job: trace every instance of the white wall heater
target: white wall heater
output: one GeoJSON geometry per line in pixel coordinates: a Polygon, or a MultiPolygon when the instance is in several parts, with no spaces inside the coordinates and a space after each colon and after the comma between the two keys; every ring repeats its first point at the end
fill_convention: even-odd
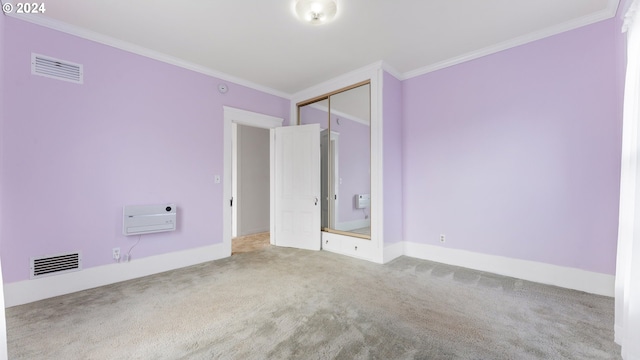
{"type": "Polygon", "coordinates": [[[131,205],[123,207],[123,234],[127,236],[169,231],[174,231],[176,228],[176,208],[175,204],[164,204],[160,205],[131,205]]]}
{"type": "Polygon", "coordinates": [[[367,208],[370,206],[370,194],[356,194],[355,197],[355,205],[356,209],[360,209],[367,208]]]}

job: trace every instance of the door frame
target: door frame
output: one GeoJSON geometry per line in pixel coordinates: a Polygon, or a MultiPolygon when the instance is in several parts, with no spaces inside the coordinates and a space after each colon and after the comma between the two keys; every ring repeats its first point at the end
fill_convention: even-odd
{"type": "Polygon", "coordinates": [[[296,93],[291,96],[291,112],[290,125],[296,125],[298,111],[297,104],[304,101],[322,96],[336,90],[348,87],[354,84],[368,80],[370,84],[371,108],[370,120],[371,172],[371,205],[370,209],[371,229],[370,244],[375,248],[372,261],[384,264],[384,222],[383,163],[384,154],[383,149],[383,106],[382,101],[384,72],[395,73],[383,62],[377,62],[370,65],[296,93]]]}
{"type": "Polygon", "coordinates": [[[232,194],[232,177],[231,170],[233,146],[232,145],[232,123],[261,128],[270,129],[270,217],[270,243],[275,244],[275,149],[275,133],[274,129],[283,125],[284,119],[272,116],[226,106],[223,106],[224,116],[223,156],[224,160],[223,179],[223,243],[225,255],[231,256],[231,230],[232,208],[230,205],[232,194]]]}

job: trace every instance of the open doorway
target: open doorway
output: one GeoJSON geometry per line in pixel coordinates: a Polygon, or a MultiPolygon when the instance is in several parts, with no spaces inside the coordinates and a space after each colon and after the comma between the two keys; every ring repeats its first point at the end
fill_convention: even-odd
{"type": "Polygon", "coordinates": [[[233,144],[238,142],[234,140],[233,131],[235,125],[245,125],[257,128],[267,129],[269,136],[269,147],[265,151],[269,156],[269,213],[269,242],[272,246],[276,244],[275,233],[275,182],[274,178],[275,174],[275,128],[281,127],[283,123],[283,119],[267,115],[225,106],[223,106],[224,112],[224,135],[223,144],[224,152],[223,209],[223,243],[227,256],[232,255],[232,236],[233,218],[237,219],[239,216],[233,216],[232,211],[234,207],[235,200],[232,193],[233,178],[238,176],[232,177],[233,144]]]}
{"type": "Polygon", "coordinates": [[[254,251],[270,246],[270,130],[242,124],[232,123],[232,130],[232,228],[232,254],[254,251]]]}

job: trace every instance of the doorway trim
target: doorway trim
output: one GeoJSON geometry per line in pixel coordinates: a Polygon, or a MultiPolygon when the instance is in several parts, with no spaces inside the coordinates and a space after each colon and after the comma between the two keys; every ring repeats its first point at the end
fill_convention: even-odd
{"type": "MultiPolygon", "coordinates": [[[[308,100],[324,96],[338,89],[343,89],[362,82],[369,81],[370,85],[371,106],[370,123],[371,169],[371,205],[370,209],[371,229],[370,241],[360,244],[362,251],[364,243],[372,250],[365,255],[357,256],[378,263],[384,263],[384,222],[383,161],[384,156],[383,147],[383,82],[385,63],[377,62],[370,65],[296,93],[291,96],[291,114],[290,125],[297,125],[297,117],[292,114],[298,114],[298,104],[308,100]]],[[[352,255],[340,249],[335,251],[343,254],[352,255]]],[[[351,240],[358,237],[352,236],[344,238],[351,240]]]]}
{"type": "Polygon", "coordinates": [[[231,256],[231,230],[232,208],[230,205],[232,194],[232,176],[231,172],[232,156],[233,149],[232,144],[235,139],[232,139],[232,123],[261,128],[270,129],[270,228],[270,243],[275,245],[275,137],[275,133],[274,129],[283,125],[284,120],[280,118],[226,106],[223,106],[224,116],[223,157],[224,157],[223,188],[223,242],[225,254],[231,256]]]}

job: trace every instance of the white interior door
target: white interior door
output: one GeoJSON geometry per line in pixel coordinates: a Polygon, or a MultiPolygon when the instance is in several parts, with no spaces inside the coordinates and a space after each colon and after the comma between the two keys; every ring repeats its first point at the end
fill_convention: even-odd
{"type": "Polygon", "coordinates": [[[320,128],[317,124],[276,128],[275,165],[276,198],[275,241],[277,246],[292,247],[313,250],[320,250],[321,243],[320,218],[320,128]]]}

